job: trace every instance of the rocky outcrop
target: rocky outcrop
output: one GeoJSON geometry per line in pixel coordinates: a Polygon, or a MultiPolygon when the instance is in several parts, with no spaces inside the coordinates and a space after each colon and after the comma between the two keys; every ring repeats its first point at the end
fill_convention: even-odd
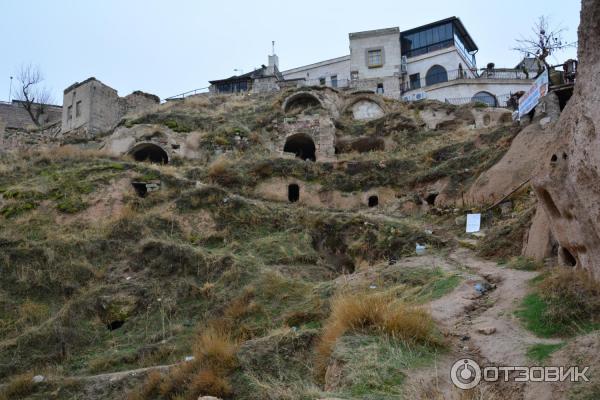
{"type": "Polygon", "coordinates": [[[542,261],[546,258],[552,255],[552,250],[554,241],[552,235],[548,218],[544,209],[538,205],[535,215],[532,220],[531,226],[524,239],[524,243],[522,253],[523,256],[531,258],[537,261],[542,261]]]}
{"type": "Polygon", "coordinates": [[[509,149],[499,162],[479,177],[469,190],[466,196],[467,201],[473,204],[493,204],[516,189],[525,182],[530,180],[539,162],[539,155],[553,143],[557,140],[558,132],[552,128],[560,116],[559,100],[555,94],[551,93],[540,101],[535,113],[535,118],[514,139],[509,149]]]}
{"type": "Polygon", "coordinates": [[[543,153],[539,154],[540,167],[533,181],[535,191],[549,218],[551,229],[560,246],[559,257],[564,264],[584,268],[590,271],[596,279],[600,278],[600,90],[600,3],[596,0],[583,0],[579,33],[579,56],[580,62],[577,80],[572,98],[567,105],[554,129],[559,138],[543,153]]]}

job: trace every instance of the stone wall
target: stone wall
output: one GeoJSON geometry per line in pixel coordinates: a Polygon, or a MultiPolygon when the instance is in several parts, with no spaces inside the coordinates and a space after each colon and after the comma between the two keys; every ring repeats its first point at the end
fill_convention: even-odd
{"type": "Polygon", "coordinates": [[[552,232],[560,246],[559,257],[563,264],[587,269],[596,279],[600,279],[600,95],[598,89],[600,85],[600,3],[596,0],[583,0],[579,33],[579,64],[577,81],[573,94],[554,129],[558,137],[549,147],[546,152],[538,154],[540,167],[533,181],[535,191],[549,219],[552,232]]]}
{"type": "MultiPolygon", "coordinates": [[[[20,101],[14,100],[10,103],[6,102],[0,102],[0,119],[4,124],[6,129],[13,130],[18,130],[22,131],[36,128],[36,126],[20,101]]],[[[45,112],[40,115],[39,122],[45,126],[53,124],[61,120],[62,106],[50,105],[45,105],[45,112]]]]}

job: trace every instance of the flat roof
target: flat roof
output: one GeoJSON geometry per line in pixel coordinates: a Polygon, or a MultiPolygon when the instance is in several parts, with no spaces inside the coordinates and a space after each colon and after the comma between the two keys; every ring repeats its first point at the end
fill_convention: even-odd
{"type": "Polygon", "coordinates": [[[332,64],[340,62],[349,61],[350,59],[350,55],[346,55],[344,56],[343,56],[318,62],[298,67],[287,70],[281,72],[283,75],[297,72],[301,71],[305,69],[313,68],[325,65],[332,64]]]}
{"type": "Polygon", "coordinates": [[[475,51],[479,49],[459,18],[455,16],[447,18],[437,21],[401,32],[401,35],[407,35],[441,25],[448,23],[453,23],[463,38],[468,51],[475,51]]]}
{"type": "Polygon", "coordinates": [[[393,27],[391,28],[387,28],[372,30],[349,33],[349,37],[350,39],[370,37],[376,36],[380,36],[394,34],[399,34],[400,32],[399,27],[393,27]]]}

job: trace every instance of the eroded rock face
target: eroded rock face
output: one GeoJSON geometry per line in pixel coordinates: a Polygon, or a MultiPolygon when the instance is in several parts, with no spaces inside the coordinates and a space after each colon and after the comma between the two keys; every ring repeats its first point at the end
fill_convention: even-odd
{"type": "Polygon", "coordinates": [[[549,218],[552,231],[560,245],[559,256],[563,263],[587,269],[594,275],[596,279],[600,279],[600,89],[600,18],[600,3],[596,0],[583,0],[579,33],[579,57],[580,63],[576,85],[573,96],[564,110],[555,128],[558,137],[545,154],[540,154],[540,167],[533,181],[535,191],[549,218]]]}
{"type": "Polygon", "coordinates": [[[540,154],[557,141],[559,135],[553,128],[560,116],[559,99],[553,92],[542,99],[536,108],[535,117],[514,139],[508,151],[497,164],[479,176],[466,195],[467,201],[472,204],[492,204],[499,200],[530,180],[540,162],[540,154]]]}

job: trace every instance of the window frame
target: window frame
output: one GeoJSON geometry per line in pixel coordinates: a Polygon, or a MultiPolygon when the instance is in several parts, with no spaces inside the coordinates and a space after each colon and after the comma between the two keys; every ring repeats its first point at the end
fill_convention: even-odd
{"type": "Polygon", "coordinates": [[[366,65],[369,69],[376,68],[382,68],[385,63],[385,59],[384,48],[382,47],[376,47],[372,48],[369,48],[365,49],[365,57],[366,65]],[[376,52],[380,53],[379,54],[379,63],[371,63],[371,53],[375,53],[376,52]]]}

